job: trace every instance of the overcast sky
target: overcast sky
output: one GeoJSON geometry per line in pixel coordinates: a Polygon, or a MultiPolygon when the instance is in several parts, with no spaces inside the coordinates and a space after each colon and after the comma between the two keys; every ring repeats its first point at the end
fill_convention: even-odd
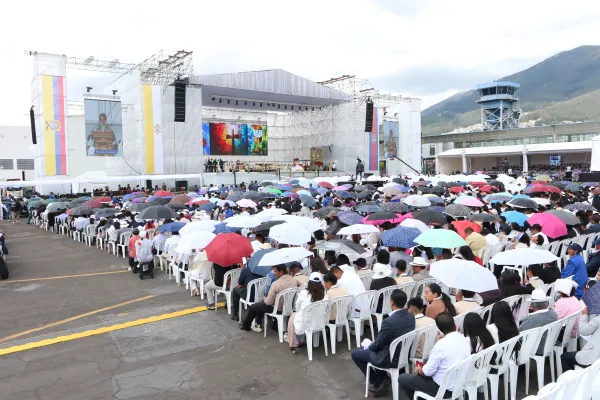
{"type": "MultiPolygon", "coordinates": [[[[124,62],[139,62],[159,50],[193,50],[196,74],[217,73],[280,68],[316,81],[352,73],[367,79],[380,91],[422,98],[424,109],[454,93],[526,68],[558,52],[585,44],[600,45],[600,5],[599,1],[509,0],[493,3],[476,0],[305,0],[299,1],[243,0],[209,1],[104,0],[100,2],[30,0],[11,2],[3,7],[3,20],[0,24],[0,80],[3,93],[0,97],[0,125],[27,125],[30,103],[31,59],[22,52],[29,50],[108,60],[118,59],[124,62]]],[[[69,93],[81,93],[91,78],[68,71],[69,93]]]]}

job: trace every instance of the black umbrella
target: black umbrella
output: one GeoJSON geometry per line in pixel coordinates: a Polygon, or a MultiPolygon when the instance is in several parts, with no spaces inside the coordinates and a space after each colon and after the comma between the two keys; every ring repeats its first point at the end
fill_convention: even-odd
{"type": "Polygon", "coordinates": [[[388,220],[397,219],[398,217],[396,213],[385,211],[381,211],[383,212],[376,212],[368,216],[367,219],[369,221],[377,221],[388,220]]]}
{"type": "Polygon", "coordinates": [[[467,219],[474,222],[488,222],[492,223],[499,222],[500,220],[497,216],[490,214],[484,213],[481,213],[477,214],[473,214],[468,216],[467,219]]]}
{"type": "Polygon", "coordinates": [[[403,179],[399,178],[395,178],[391,180],[395,183],[396,183],[404,185],[407,185],[407,181],[403,179]]]}
{"type": "Polygon", "coordinates": [[[413,218],[421,221],[426,224],[431,224],[444,225],[448,223],[446,216],[440,212],[435,211],[427,209],[423,209],[412,212],[413,218]]]}
{"type": "Polygon", "coordinates": [[[423,187],[419,188],[419,190],[421,193],[422,194],[432,194],[431,188],[427,187],[423,187]]]}
{"type": "Polygon", "coordinates": [[[81,199],[76,199],[71,201],[68,206],[69,209],[74,208],[78,206],[79,206],[89,200],[83,199],[79,198],[81,199]]]}
{"type": "Polygon", "coordinates": [[[367,185],[364,185],[366,189],[371,190],[373,191],[377,189],[374,185],[369,184],[365,184],[367,185]]]}
{"type": "Polygon", "coordinates": [[[453,217],[465,217],[471,214],[472,210],[468,207],[460,204],[450,204],[444,208],[444,213],[453,217]]]}
{"type": "Polygon", "coordinates": [[[104,218],[120,213],[120,210],[118,210],[114,208],[101,208],[99,209],[94,209],[94,214],[96,218],[100,218],[104,217],[104,218]]]}
{"type": "Polygon", "coordinates": [[[356,198],[360,200],[366,198],[372,194],[372,191],[366,190],[364,190],[356,195],[356,198]]]}
{"type": "Polygon", "coordinates": [[[408,208],[404,203],[398,202],[389,202],[383,204],[383,209],[390,212],[399,213],[404,213],[408,212],[408,208]]]}
{"type": "Polygon", "coordinates": [[[259,184],[261,185],[258,186],[264,187],[269,186],[273,186],[274,184],[274,183],[269,181],[265,181],[259,184]]]}
{"type": "Polygon", "coordinates": [[[92,215],[94,210],[90,207],[86,206],[78,206],[74,208],[73,208],[70,215],[75,216],[92,215]]]}
{"type": "Polygon", "coordinates": [[[156,206],[151,206],[142,211],[139,215],[139,218],[145,220],[152,220],[167,219],[171,218],[172,219],[178,216],[176,212],[172,209],[165,206],[159,205],[154,205],[156,206]]]}
{"type": "Polygon", "coordinates": [[[226,199],[229,200],[236,202],[242,199],[243,199],[244,193],[245,192],[241,192],[237,191],[239,192],[235,192],[229,195],[226,199]]]}
{"type": "Polygon", "coordinates": [[[271,221],[265,222],[255,227],[254,230],[256,232],[267,231],[270,229],[274,226],[284,223],[286,221],[273,220],[275,221],[271,221]]]}
{"type": "Polygon", "coordinates": [[[354,253],[361,254],[366,252],[365,248],[349,240],[345,239],[333,239],[335,240],[324,241],[315,246],[315,249],[329,250],[334,251],[337,253],[354,253]]]}
{"type": "Polygon", "coordinates": [[[129,207],[128,210],[132,212],[140,212],[149,207],[150,207],[150,205],[146,203],[141,203],[137,204],[134,204],[129,207]]]}
{"type": "Polygon", "coordinates": [[[452,187],[450,186],[449,186],[448,182],[442,181],[438,181],[437,186],[444,187],[444,188],[448,187],[452,187]]]}
{"type": "Polygon", "coordinates": [[[516,198],[511,200],[510,200],[507,204],[513,207],[521,208],[536,209],[538,208],[538,204],[534,201],[530,199],[526,198],[516,198]]]}
{"type": "Polygon", "coordinates": [[[362,185],[358,185],[354,187],[355,192],[361,192],[367,189],[366,186],[362,185]]]}
{"type": "Polygon", "coordinates": [[[244,193],[243,198],[245,199],[249,199],[254,201],[257,203],[264,199],[265,198],[265,194],[254,191],[248,191],[244,193]]]}
{"type": "Polygon", "coordinates": [[[433,186],[435,187],[431,188],[431,193],[436,194],[441,194],[445,193],[445,191],[444,187],[438,186],[433,186]]]}
{"type": "Polygon", "coordinates": [[[157,198],[148,203],[149,204],[152,206],[162,205],[166,205],[169,204],[170,199],[164,198],[157,198]]]}
{"type": "Polygon", "coordinates": [[[165,206],[174,210],[181,210],[186,209],[186,206],[182,204],[168,204],[165,206]]]}
{"type": "Polygon", "coordinates": [[[314,213],[314,215],[320,218],[322,218],[326,217],[329,213],[333,211],[337,212],[339,209],[335,207],[325,207],[318,210],[314,213]]]}
{"type": "Polygon", "coordinates": [[[488,184],[495,187],[499,188],[502,192],[503,191],[505,186],[503,182],[497,180],[493,180],[488,183],[488,184]]]}

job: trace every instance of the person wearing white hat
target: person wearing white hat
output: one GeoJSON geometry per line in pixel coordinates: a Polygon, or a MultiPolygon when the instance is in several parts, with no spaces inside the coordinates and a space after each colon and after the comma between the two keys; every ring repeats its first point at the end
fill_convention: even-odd
{"type": "Polygon", "coordinates": [[[305,334],[305,324],[303,318],[303,311],[309,304],[323,300],[328,300],[323,283],[321,274],[317,272],[312,272],[309,277],[307,286],[298,293],[295,305],[296,312],[291,314],[288,323],[288,328],[286,337],[291,351],[295,353],[301,342],[297,337],[305,334]]]}
{"type": "Polygon", "coordinates": [[[427,270],[428,262],[422,257],[415,257],[412,262],[409,263],[413,270],[413,277],[412,275],[413,280],[417,282],[424,279],[430,278],[429,271],[427,270]]]}
{"type": "MultiPolygon", "coordinates": [[[[393,271],[387,265],[376,263],[373,269],[373,274],[372,279],[369,290],[373,290],[377,291],[387,287],[397,286],[397,282],[392,276],[393,271]]],[[[381,312],[382,308],[383,300],[383,296],[379,296],[377,307],[377,312],[381,312]]]]}
{"type": "MultiPolygon", "coordinates": [[[[549,304],[550,298],[546,296],[546,292],[541,289],[534,289],[531,295],[531,299],[530,314],[522,320],[519,327],[519,331],[521,332],[545,326],[558,320],[558,316],[554,310],[548,308],[549,304]]],[[[537,354],[542,354],[545,342],[545,336],[540,342],[538,349],[537,354]]]]}
{"type": "MultiPolygon", "coordinates": [[[[569,279],[558,279],[555,283],[555,287],[557,294],[561,297],[555,302],[554,309],[557,314],[558,320],[562,319],[581,311],[582,307],[580,301],[575,296],[575,292],[577,287],[577,283],[569,279]]],[[[576,337],[577,333],[579,318],[578,317],[571,333],[572,337],[576,337]]]]}
{"type": "Polygon", "coordinates": [[[139,232],[140,239],[135,242],[136,257],[135,257],[138,264],[140,275],[139,273],[139,278],[143,280],[144,273],[148,273],[153,279],[153,267],[152,263],[153,259],[152,248],[152,242],[147,239],[147,232],[143,230],[139,232]]]}

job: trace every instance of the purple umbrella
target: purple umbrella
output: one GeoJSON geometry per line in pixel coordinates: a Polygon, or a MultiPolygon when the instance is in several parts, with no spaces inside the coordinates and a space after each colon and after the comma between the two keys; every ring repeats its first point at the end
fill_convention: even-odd
{"type": "Polygon", "coordinates": [[[361,224],[362,218],[364,217],[359,214],[355,212],[351,211],[339,211],[337,214],[338,219],[343,223],[347,225],[361,224]]]}
{"type": "Polygon", "coordinates": [[[145,202],[147,198],[145,197],[137,197],[132,200],[132,204],[140,204],[145,202]]]}
{"type": "Polygon", "coordinates": [[[297,193],[289,192],[287,193],[286,193],[284,197],[293,198],[300,198],[300,197],[297,193]]]}
{"type": "Polygon", "coordinates": [[[201,189],[197,192],[201,195],[203,195],[207,193],[208,191],[205,189],[201,189]]]}
{"type": "Polygon", "coordinates": [[[146,202],[150,203],[151,202],[162,197],[158,196],[153,196],[155,195],[148,197],[146,200],[146,202]]]}

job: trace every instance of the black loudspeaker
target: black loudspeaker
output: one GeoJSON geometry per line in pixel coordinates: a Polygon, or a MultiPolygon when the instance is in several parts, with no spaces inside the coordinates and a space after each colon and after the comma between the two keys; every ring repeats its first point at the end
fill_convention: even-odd
{"type": "Polygon", "coordinates": [[[186,106],[186,89],[187,85],[185,81],[181,80],[174,81],[174,122],[185,122],[186,106]]]}
{"type": "Polygon", "coordinates": [[[365,132],[371,132],[372,130],[373,116],[373,109],[374,107],[373,102],[369,101],[366,104],[366,109],[365,132]]]}
{"type": "Polygon", "coordinates": [[[152,180],[146,180],[146,188],[150,190],[152,190],[152,180]]]}
{"type": "Polygon", "coordinates": [[[23,181],[27,180],[25,178],[25,171],[22,171],[22,181],[23,181]]]}
{"type": "Polygon", "coordinates": [[[31,128],[32,138],[32,142],[34,145],[37,144],[36,134],[35,121],[34,110],[32,106],[30,109],[30,118],[31,128]]]}
{"type": "Polygon", "coordinates": [[[187,180],[183,180],[181,181],[175,181],[175,187],[178,188],[186,188],[186,190],[188,186],[188,182],[187,180]]]}
{"type": "Polygon", "coordinates": [[[582,182],[596,182],[600,181],[600,172],[591,172],[587,173],[580,173],[579,177],[579,181],[582,182]]]}

